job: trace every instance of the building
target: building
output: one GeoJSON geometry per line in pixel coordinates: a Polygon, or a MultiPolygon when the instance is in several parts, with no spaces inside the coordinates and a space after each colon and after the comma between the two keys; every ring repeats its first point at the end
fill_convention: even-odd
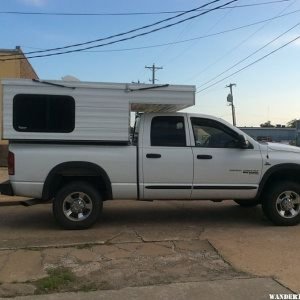
{"type": "Polygon", "coordinates": [[[240,129],[253,138],[258,141],[275,142],[277,142],[287,144],[291,144],[295,145],[297,140],[298,132],[295,128],[280,127],[282,126],[278,127],[239,127],[239,130],[240,129]]]}
{"type": "MultiPolygon", "coordinates": [[[[0,49],[0,59],[6,56],[10,58],[25,58],[25,59],[8,60],[4,61],[0,61],[0,80],[7,78],[18,78],[39,79],[37,74],[27,59],[25,57],[20,47],[18,46],[14,49],[0,49]]],[[[2,87],[0,83],[0,166],[6,165],[7,147],[7,141],[2,140],[2,87]]]]}

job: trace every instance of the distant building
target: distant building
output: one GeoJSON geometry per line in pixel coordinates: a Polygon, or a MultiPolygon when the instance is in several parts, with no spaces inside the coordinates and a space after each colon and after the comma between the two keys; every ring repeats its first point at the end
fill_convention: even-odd
{"type": "MultiPolygon", "coordinates": [[[[20,47],[18,46],[14,49],[0,49],[0,59],[6,56],[9,58],[17,58],[24,57],[25,59],[8,60],[4,61],[0,61],[0,80],[8,78],[18,78],[39,79],[37,74],[29,62],[25,57],[20,47]]],[[[2,108],[3,104],[2,97],[2,86],[0,82],[0,166],[6,163],[7,147],[7,141],[2,141],[2,108]]]]}
{"type": "Polygon", "coordinates": [[[280,126],[276,127],[239,127],[239,130],[240,129],[253,138],[258,141],[275,142],[283,143],[288,144],[295,144],[297,139],[297,132],[296,128],[289,128],[280,126]]]}

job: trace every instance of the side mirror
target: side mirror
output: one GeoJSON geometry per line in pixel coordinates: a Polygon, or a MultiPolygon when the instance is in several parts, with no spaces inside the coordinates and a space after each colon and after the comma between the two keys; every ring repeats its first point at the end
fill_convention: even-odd
{"type": "Polygon", "coordinates": [[[239,147],[242,149],[248,149],[249,147],[249,142],[244,135],[240,134],[239,136],[238,134],[238,139],[239,147]]]}

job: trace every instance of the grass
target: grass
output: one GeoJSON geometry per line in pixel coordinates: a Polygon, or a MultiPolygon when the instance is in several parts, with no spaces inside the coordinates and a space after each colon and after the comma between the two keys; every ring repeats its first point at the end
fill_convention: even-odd
{"type": "Polygon", "coordinates": [[[47,270],[48,276],[46,277],[38,280],[34,282],[34,283],[37,288],[36,292],[37,294],[55,292],[67,287],[76,281],[76,277],[69,269],[60,267],[59,268],[51,269],[47,270]]]}

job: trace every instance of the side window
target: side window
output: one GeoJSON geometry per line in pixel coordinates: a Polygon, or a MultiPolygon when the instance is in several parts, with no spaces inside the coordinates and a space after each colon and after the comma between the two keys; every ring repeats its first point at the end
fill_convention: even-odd
{"type": "Polygon", "coordinates": [[[237,136],[234,131],[222,124],[213,120],[207,119],[195,118],[191,118],[191,121],[194,135],[195,143],[195,147],[214,148],[239,148],[239,142],[237,136]]]}
{"type": "Polygon", "coordinates": [[[180,116],[159,116],[153,118],[151,124],[151,146],[166,146],[181,147],[186,146],[186,138],[184,121],[184,117],[180,116]]]}
{"type": "Polygon", "coordinates": [[[75,127],[75,102],[73,98],[69,96],[55,95],[22,94],[17,94],[13,100],[13,126],[16,131],[23,132],[44,132],[67,133],[72,132],[75,127]]]}

